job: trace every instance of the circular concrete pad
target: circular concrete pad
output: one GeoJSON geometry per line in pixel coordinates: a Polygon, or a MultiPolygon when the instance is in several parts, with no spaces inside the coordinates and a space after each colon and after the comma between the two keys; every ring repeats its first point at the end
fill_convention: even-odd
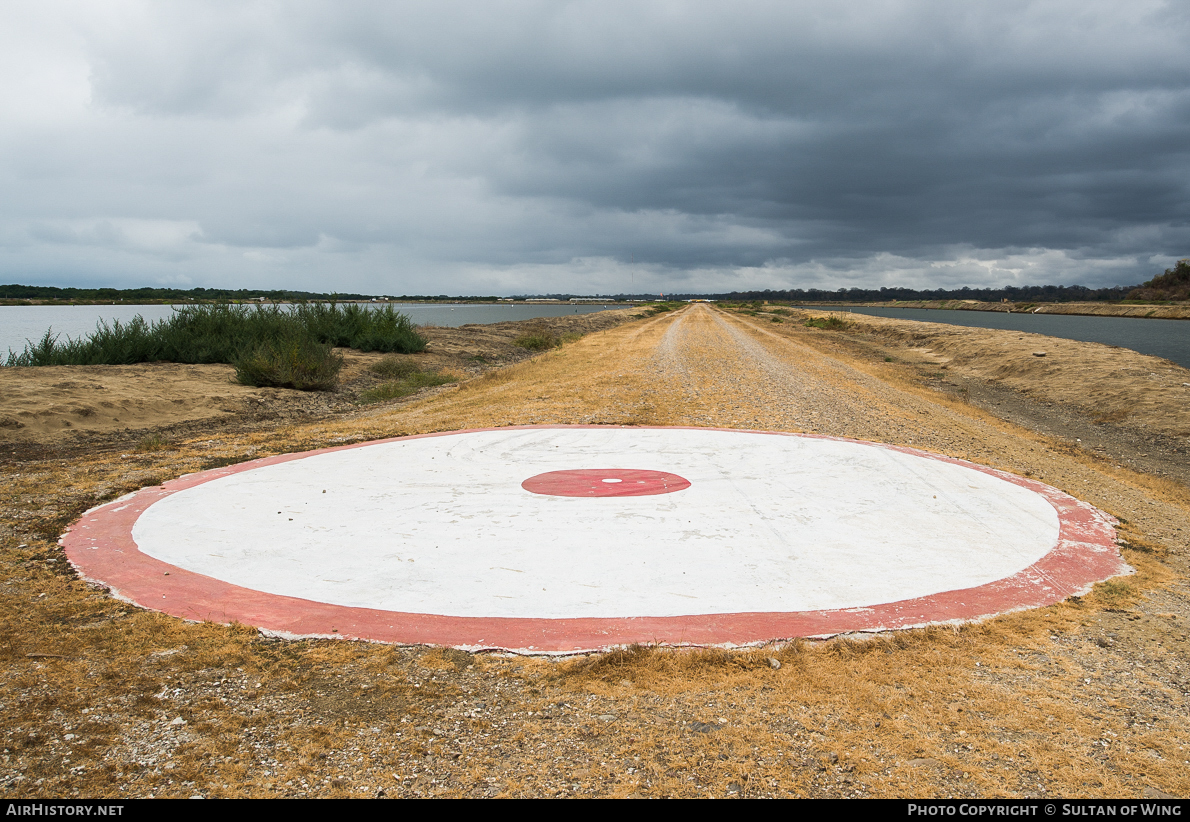
{"type": "Polygon", "coordinates": [[[1119,559],[1109,516],[1043,484],[961,461],[902,448],[814,436],[702,429],[559,427],[506,428],[411,437],[267,459],[192,475],[90,511],[64,539],[68,554],[84,576],[110,585],[117,596],[186,618],[244,622],[281,635],[321,635],[545,652],[585,650],[630,642],[729,644],[969,619],[1055,602],[1129,569],[1119,559]]]}

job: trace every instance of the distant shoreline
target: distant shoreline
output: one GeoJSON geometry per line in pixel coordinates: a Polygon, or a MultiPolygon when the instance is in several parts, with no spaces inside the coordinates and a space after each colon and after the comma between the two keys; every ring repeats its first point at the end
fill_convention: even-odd
{"type": "Polygon", "coordinates": [[[211,299],[205,300],[183,299],[103,300],[7,299],[0,299],[0,307],[60,306],[94,306],[115,305],[128,306],[151,305],[197,305],[220,304],[243,305],[291,305],[305,303],[334,302],[340,304],[385,305],[522,305],[531,304],[580,305],[613,305],[627,307],[661,300],[645,300],[585,299],[577,301],[539,298],[510,300],[450,299],[431,299],[423,300],[403,299],[383,300],[361,299],[338,299],[324,298],[304,300],[239,299],[233,300],[211,299]]]}
{"type": "MultiPolygon", "coordinates": [[[[995,312],[1128,317],[1162,319],[1190,319],[1190,303],[1148,303],[1066,302],[1062,303],[1030,302],[1008,303],[961,300],[872,301],[868,302],[768,300],[767,304],[825,308],[876,307],[995,312]]],[[[102,306],[238,304],[243,305],[289,305],[305,302],[336,302],[340,304],[393,305],[595,305],[626,307],[648,304],[648,300],[584,299],[576,301],[542,298],[518,299],[398,299],[388,300],[319,298],[310,300],[218,299],[196,300],[192,299],[92,300],[15,299],[0,299],[0,307],[23,306],[102,306]]],[[[746,300],[726,300],[725,302],[757,302],[746,300]]]]}
{"type": "Polygon", "coordinates": [[[1052,303],[999,303],[957,300],[928,301],[840,302],[791,302],[790,305],[816,308],[835,307],[872,307],[975,311],[1009,313],[1053,314],[1095,316],[1111,316],[1162,319],[1190,319],[1190,305],[1182,303],[1176,304],[1129,304],[1088,302],[1052,303]]]}

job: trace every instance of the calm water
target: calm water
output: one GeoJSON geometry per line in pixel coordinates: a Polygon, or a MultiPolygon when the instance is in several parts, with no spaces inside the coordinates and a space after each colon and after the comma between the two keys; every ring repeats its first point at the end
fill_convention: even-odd
{"type": "MultiPolygon", "coordinates": [[[[21,352],[28,341],[37,342],[49,330],[63,337],[77,338],[93,332],[100,320],[126,322],[139,315],[149,322],[169,317],[174,307],[166,305],[124,306],[108,305],[88,306],[0,306],[0,363],[10,350],[21,352]]],[[[606,309],[603,305],[497,305],[402,304],[392,303],[397,310],[410,316],[415,324],[454,327],[470,323],[486,323],[590,313],[606,309]]]]}
{"type": "Polygon", "coordinates": [[[891,318],[951,324],[962,326],[1020,331],[1129,348],[1144,354],[1165,358],[1190,369],[1190,320],[1172,320],[1119,317],[1060,315],[884,307],[846,307],[837,310],[891,318]]]}
{"type": "MultiPolygon", "coordinates": [[[[1020,331],[1119,346],[1168,359],[1190,369],[1190,320],[1165,320],[1137,318],[1054,315],[903,308],[854,307],[841,309],[869,315],[986,328],[1020,331]]],[[[54,334],[78,338],[93,331],[98,321],[128,321],[138,314],[150,321],[167,318],[174,309],[166,305],[132,306],[0,306],[0,361],[9,350],[22,351],[27,340],[37,341],[51,328],[54,334]]],[[[454,327],[469,323],[484,323],[590,313],[606,309],[597,305],[504,305],[392,304],[400,311],[409,315],[415,323],[454,327]]]]}

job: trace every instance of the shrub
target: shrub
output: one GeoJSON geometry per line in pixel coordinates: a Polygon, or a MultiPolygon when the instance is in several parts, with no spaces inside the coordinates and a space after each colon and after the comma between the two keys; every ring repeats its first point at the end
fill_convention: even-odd
{"type": "Polygon", "coordinates": [[[805,321],[805,326],[815,328],[826,330],[845,330],[851,327],[852,323],[837,316],[833,315],[823,318],[810,318],[805,321]]]}
{"type": "Polygon", "coordinates": [[[212,305],[188,306],[177,309],[171,317],[149,324],[140,315],[127,322],[100,323],[90,336],[62,341],[49,330],[38,343],[29,343],[21,354],[9,353],[6,366],[124,364],[163,361],[187,363],[229,363],[237,366],[237,379],[246,384],[307,386],[302,390],[335,385],[339,366],[329,352],[333,345],[368,351],[410,353],[425,350],[427,343],[406,315],[400,314],[391,306],[371,310],[358,305],[315,304],[292,307],[212,305]]]}
{"type": "Polygon", "coordinates": [[[343,306],[319,303],[297,306],[294,312],[297,320],[320,340],[334,346],[351,348],[362,351],[377,351],[389,353],[413,353],[423,351],[428,343],[417,331],[410,318],[387,305],[377,309],[351,304],[343,306]]]}
{"type": "Polygon", "coordinates": [[[554,331],[545,325],[535,325],[526,329],[524,333],[512,341],[514,345],[534,351],[542,351],[554,348],[560,345],[560,340],[554,331]]]}
{"type": "Polygon", "coordinates": [[[233,363],[236,369],[236,380],[242,384],[258,387],[282,387],[303,390],[331,390],[337,385],[338,375],[344,360],[334,353],[330,345],[303,337],[268,341],[258,344],[249,354],[240,357],[233,363]]]}
{"type": "Polygon", "coordinates": [[[137,451],[146,452],[158,451],[163,449],[169,447],[169,443],[157,433],[153,433],[145,436],[139,442],[137,446],[137,451]]]}

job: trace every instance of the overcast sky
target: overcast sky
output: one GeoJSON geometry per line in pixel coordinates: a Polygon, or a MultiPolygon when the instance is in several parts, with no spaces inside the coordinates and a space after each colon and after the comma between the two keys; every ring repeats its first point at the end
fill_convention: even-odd
{"type": "Polygon", "coordinates": [[[285,288],[389,294],[603,293],[788,288],[1001,286],[1007,284],[1130,284],[1151,278],[1190,250],[1190,3],[1106,0],[968,3],[889,0],[799,2],[282,2],[10,2],[0,5],[0,282],[55,285],[285,288]]]}

